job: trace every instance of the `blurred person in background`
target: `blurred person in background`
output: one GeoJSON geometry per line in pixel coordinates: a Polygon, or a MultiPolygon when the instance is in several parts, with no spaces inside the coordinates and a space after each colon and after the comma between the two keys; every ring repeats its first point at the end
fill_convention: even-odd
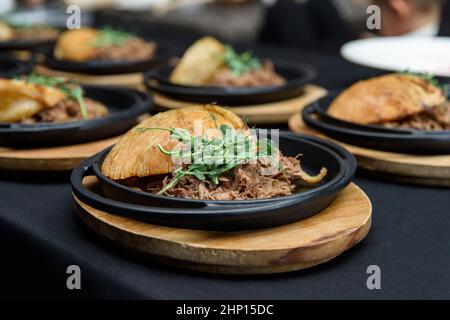
{"type": "Polygon", "coordinates": [[[343,43],[362,37],[381,35],[382,36],[418,35],[423,36],[450,35],[450,1],[441,0],[297,0],[280,0],[272,2],[267,11],[261,34],[261,41],[267,43],[308,49],[337,52],[343,43]],[[376,33],[369,33],[366,26],[366,20],[369,16],[366,11],[368,7],[374,4],[381,8],[381,30],[376,33]]]}
{"type": "Polygon", "coordinates": [[[261,41],[267,43],[281,45],[285,45],[307,49],[333,51],[338,50],[342,44],[357,37],[357,32],[352,28],[352,24],[346,21],[344,12],[347,13],[349,8],[341,5],[337,6],[336,1],[330,0],[311,0],[307,1],[291,0],[278,0],[271,6],[267,10],[261,33],[261,41]]]}
{"type": "Polygon", "coordinates": [[[374,4],[378,5],[381,9],[381,15],[382,27],[380,31],[380,35],[387,36],[398,36],[402,35],[421,36],[437,36],[440,29],[440,23],[445,1],[443,0],[375,0],[374,4]]]}

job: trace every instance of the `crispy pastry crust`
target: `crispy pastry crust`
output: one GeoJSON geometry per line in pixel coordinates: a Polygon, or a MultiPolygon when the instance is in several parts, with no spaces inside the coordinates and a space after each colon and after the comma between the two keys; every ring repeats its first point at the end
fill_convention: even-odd
{"type": "Polygon", "coordinates": [[[391,74],[374,78],[358,82],[339,95],[333,102],[327,112],[332,116],[339,119],[360,124],[382,124],[388,122],[396,121],[422,112],[426,109],[439,105],[445,102],[446,98],[442,90],[432,85],[426,80],[416,76],[396,74],[391,74]]]}
{"type": "Polygon", "coordinates": [[[55,105],[65,99],[65,95],[59,90],[54,88],[41,86],[34,84],[28,83],[22,80],[18,80],[0,79],[0,94],[1,98],[0,103],[0,121],[5,122],[16,122],[27,118],[39,112],[44,109],[55,105]]]}
{"type": "Polygon", "coordinates": [[[194,125],[195,121],[201,121],[202,125],[202,133],[209,129],[213,129],[220,125],[225,124],[235,129],[239,129],[245,126],[244,122],[236,115],[229,110],[213,105],[206,105],[183,108],[160,113],[145,120],[125,134],[118,143],[113,148],[104,160],[102,167],[102,172],[109,178],[113,180],[121,180],[133,177],[144,177],[161,174],[167,174],[173,172],[174,166],[171,157],[162,153],[158,148],[158,144],[169,150],[175,146],[177,142],[171,141],[169,131],[153,130],[142,132],[138,131],[137,128],[182,128],[194,133],[194,125]]]}

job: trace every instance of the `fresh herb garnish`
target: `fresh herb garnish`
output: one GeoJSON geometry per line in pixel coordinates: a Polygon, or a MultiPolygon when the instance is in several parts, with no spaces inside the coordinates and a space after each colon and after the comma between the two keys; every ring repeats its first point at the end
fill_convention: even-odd
{"type": "Polygon", "coordinates": [[[117,30],[110,27],[105,27],[100,30],[99,35],[95,40],[94,42],[94,46],[99,47],[105,46],[116,45],[120,46],[122,45],[132,37],[133,37],[133,34],[121,30],[117,30]]]}
{"type": "Polygon", "coordinates": [[[169,190],[178,184],[181,179],[186,176],[193,176],[197,179],[215,184],[219,184],[219,177],[241,164],[254,163],[262,159],[268,160],[271,164],[275,163],[279,151],[270,139],[257,139],[255,135],[250,135],[240,131],[235,131],[225,124],[219,127],[220,134],[216,137],[212,138],[191,135],[188,130],[177,128],[141,128],[135,129],[141,132],[145,132],[153,130],[161,130],[171,132],[171,140],[180,142],[182,147],[171,150],[167,150],[159,144],[158,149],[163,153],[183,162],[184,166],[179,164],[173,172],[173,178],[158,194],[164,194],[169,190]]]}
{"type": "Polygon", "coordinates": [[[63,92],[68,99],[77,101],[79,103],[82,116],[85,120],[89,119],[89,115],[87,109],[84,99],[84,92],[81,86],[69,82],[65,79],[60,77],[50,77],[42,75],[35,74],[31,74],[24,79],[26,82],[47,87],[50,87],[58,89],[63,92]]]}
{"type": "Polygon", "coordinates": [[[427,81],[429,83],[439,89],[443,90],[444,93],[446,97],[449,97],[450,91],[450,84],[442,84],[433,74],[429,73],[420,73],[412,72],[408,70],[405,71],[400,73],[403,75],[412,76],[416,76],[427,81]]]}
{"type": "Polygon", "coordinates": [[[232,47],[227,46],[224,56],[225,63],[231,70],[234,76],[239,76],[250,71],[260,69],[262,65],[260,59],[253,57],[251,52],[247,51],[241,54],[236,53],[232,47]]]}
{"type": "Polygon", "coordinates": [[[439,81],[433,74],[429,73],[422,73],[412,72],[408,70],[405,71],[400,73],[403,75],[410,76],[416,76],[428,82],[432,85],[438,88],[442,88],[441,84],[439,81]]]}

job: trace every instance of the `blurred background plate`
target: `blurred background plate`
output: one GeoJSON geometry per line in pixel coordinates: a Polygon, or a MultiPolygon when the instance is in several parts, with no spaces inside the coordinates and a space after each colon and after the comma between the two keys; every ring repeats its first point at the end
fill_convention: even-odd
{"type": "Polygon", "coordinates": [[[128,74],[130,73],[143,72],[168,60],[170,56],[170,52],[167,48],[158,46],[156,54],[149,59],[141,60],[119,61],[106,61],[94,60],[83,62],[79,62],[56,59],[53,55],[53,48],[48,52],[46,53],[46,57],[43,65],[48,68],[53,70],[77,73],[79,74],[100,75],[128,74]]]}
{"type": "Polygon", "coordinates": [[[138,91],[130,89],[122,89],[104,86],[82,86],[86,92],[86,97],[96,100],[104,104],[108,108],[109,112],[107,116],[100,118],[81,121],[75,121],[48,123],[43,122],[35,124],[9,123],[0,122],[0,145],[6,147],[18,149],[27,149],[79,144],[114,137],[125,132],[135,125],[138,121],[138,117],[152,110],[153,106],[151,101],[151,97],[138,91]]]}
{"type": "Polygon", "coordinates": [[[214,102],[230,106],[235,105],[248,105],[275,102],[290,99],[301,96],[304,92],[304,86],[312,81],[316,75],[315,69],[309,65],[300,63],[280,60],[273,60],[275,70],[286,79],[286,83],[282,85],[263,87],[219,87],[197,86],[186,86],[174,84],[170,82],[169,78],[174,66],[170,64],[155,68],[147,73],[145,79],[145,84],[149,90],[169,97],[173,99],[198,103],[209,103],[214,102]]]}
{"type": "Polygon", "coordinates": [[[350,42],[344,45],[341,50],[341,55],[346,59],[357,64],[378,69],[401,72],[407,70],[414,72],[424,72],[443,77],[450,77],[450,38],[444,37],[426,38],[428,37],[388,37],[384,38],[379,38],[358,40],[350,42]]]}
{"type": "Polygon", "coordinates": [[[0,78],[10,78],[30,73],[34,65],[34,61],[21,61],[13,58],[7,55],[2,55],[0,58],[0,78]]]}

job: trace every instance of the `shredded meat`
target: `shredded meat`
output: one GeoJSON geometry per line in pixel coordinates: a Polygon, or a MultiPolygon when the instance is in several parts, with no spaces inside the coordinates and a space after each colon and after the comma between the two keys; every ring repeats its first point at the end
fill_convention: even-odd
{"type": "Polygon", "coordinates": [[[95,56],[94,59],[98,60],[121,61],[142,60],[146,60],[151,58],[155,54],[156,48],[156,44],[144,41],[144,40],[137,37],[133,37],[121,45],[115,45],[101,46],[96,48],[95,56]]]}
{"type": "Polygon", "coordinates": [[[57,38],[59,33],[58,30],[48,26],[41,26],[38,25],[34,26],[14,29],[14,39],[21,40],[36,40],[47,41],[53,40],[57,38]]]}
{"type": "Polygon", "coordinates": [[[448,104],[444,104],[433,108],[428,108],[423,112],[419,114],[406,118],[396,122],[392,122],[384,124],[384,126],[391,128],[413,129],[422,130],[432,131],[441,130],[450,130],[450,108],[448,104]]]}
{"type": "MultiPolygon", "coordinates": [[[[60,102],[53,107],[45,109],[40,112],[36,114],[32,117],[21,122],[31,124],[45,122],[63,122],[83,120],[83,117],[81,111],[80,106],[77,101],[71,100],[65,100],[60,102]]],[[[107,115],[108,111],[106,107],[100,103],[94,100],[88,98],[84,98],[86,106],[90,119],[103,117],[107,115]]]]}
{"type": "MultiPolygon", "coordinates": [[[[220,177],[218,186],[212,183],[199,180],[197,178],[189,176],[184,177],[176,186],[167,191],[167,195],[175,197],[209,200],[237,200],[262,199],[292,195],[304,184],[305,180],[312,179],[302,170],[299,159],[284,156],[280,158],[280,164],[281,170],[274,175],[261,175],[261,169],[267,168],[266,164],[259,162],[256,164],[247,164],[241,165],[220,177]]],[[[159,176],[158,177],[132,178],[120,181],[119,182],[130,187],[153,193],[157,193],[163,189],[170,181],[172,177],[168,176],[163,177],[159,176]]],[[[322,169],[319,176],[313,178],[315,182],[320,182],[326,174],[326,169],[322,169]]]]}
{"type": "Polygon", "coordinates": [[[227,67],[223,68],[214,74],[213,78],[210,80],[209,84],[214,86],[227,87],[256,87],[271,86],[282,85],[285,83],[285,79],[278,74],[276,72],[273,65],[270,61],[266,61],[260,69],[255,70],[245,73],[241,75],[237,76],[232,73],[231,69],[227,67]]]}

